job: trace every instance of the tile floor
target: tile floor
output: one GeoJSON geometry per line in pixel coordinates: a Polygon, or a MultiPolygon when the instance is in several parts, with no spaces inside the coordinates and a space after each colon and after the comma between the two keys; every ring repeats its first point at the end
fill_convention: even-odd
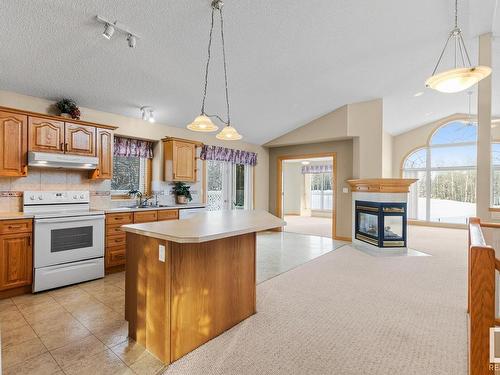
{"type": "MultiPolygon", "coordinates": [[[[105,278],[34,295],[30,294],[8,299],[0,300],[1,360],[3,375],[90,374],[156,374],[162,372],[164,365],[140,345],[127,338],[127,323],[124,319],[124,288],[125,276],[123,272],[106,276],[105,278]]],[[[326,238],[289,233],[267,232],[258,235],[257,262],[258,283],[266,280],[341,246],[343,243],[326,238]]]]}

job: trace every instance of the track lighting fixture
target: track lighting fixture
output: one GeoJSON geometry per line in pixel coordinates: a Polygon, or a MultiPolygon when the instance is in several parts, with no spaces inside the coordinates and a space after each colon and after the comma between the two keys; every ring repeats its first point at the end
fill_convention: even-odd
{"type": "Polygon", "coordinates": [[[102,35],[107,39],[110,40],[113,35],[115,31],[114,25],[106,23],[104,31],[102,35]]]}
{"type": "Polygon", "coordinates": [[[154,115],[154,111],[152,107],[147,106],[143,106],[142,108],[141,106],[142,118],[145,121],[149,121],[150,123],[154,123],[155,121],[154,115]]]}
{"type": "Polygon", "coordinates": [[[134,35],[130,34],[129,34],[127,38],[128,44],[129,47],[131,48],[135,48],[136,44],[136,37],[134,35]]]}
{"type": "Polygon", "coordinates": [[[137,39],[140,37],[135,33],[129,30],[127,26],[118,23],[118,21],[112,22],[98,15],[97,16],[97,21],[104,24],[104,31],[102,34],[105,38],[109,40],[112,38],[116,31],[126,35],[126,39],[130,48],[135,48],[137,43],[137,39]]]}

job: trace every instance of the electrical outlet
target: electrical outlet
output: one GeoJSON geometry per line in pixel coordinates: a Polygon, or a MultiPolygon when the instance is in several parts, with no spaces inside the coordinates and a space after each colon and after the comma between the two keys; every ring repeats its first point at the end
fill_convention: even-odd
{"type": "Polygon", "coordinates": [[[159,259],[161,262],[165,262],[165,246],[160,244],[159,247],[159,259]]]}
{"type": "Polygon", "coordinates": [[[349,189],[346,187],[345,186],[342,190],[343,193],[349,193],[349,189]]]}

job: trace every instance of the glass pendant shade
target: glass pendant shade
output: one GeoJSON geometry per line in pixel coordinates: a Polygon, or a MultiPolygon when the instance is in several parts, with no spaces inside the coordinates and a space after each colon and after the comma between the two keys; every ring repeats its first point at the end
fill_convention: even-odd
{"type": "Polygon", "coordinates": [[[478,66],[476,67],[451,69],[432,76],[426,80],[426,87],[428,87],[444,93],[456,93],[467,89],[474,85],[491,74],[491,68],[486,66],[478,66]]]}
{"type": "Polygon", "coordinates": [[[192,131],[203,132],[213,132],[218,130],[218,126],[215,125],[208,116],[203,115],[199,115],[201,116],[196,117],[194,121],[191,124],[187,125],[187,128],[192,131]]]}
{"type": "Polygon", "coordinates": [[[237,131],[234,127],[228,125],[223,128],[221,132],[219,132],[216,136],[217,139],[222,140],[238,140],[242,139],[242,137],[237,131]]]}

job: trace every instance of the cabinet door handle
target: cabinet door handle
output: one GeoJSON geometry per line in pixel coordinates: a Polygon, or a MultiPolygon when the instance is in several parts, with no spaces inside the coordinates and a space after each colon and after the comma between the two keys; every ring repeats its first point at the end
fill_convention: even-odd
{"type": "Polygon", "coordinates": [[[8,229],[20,229],[23,227],[20,225],[10,225],[9,224],[8,229]]]}
{"type": "Polygon", "coordinates": [[[68,143],[65,143],[64,147],[65,147],[64,151],[68,151],[68,143]]]}
{"type": "Polygon", "coordinates": [[[60,150],[63,151],[64,151],[64,144],[62,141],[60,144],[60,150]]]}

